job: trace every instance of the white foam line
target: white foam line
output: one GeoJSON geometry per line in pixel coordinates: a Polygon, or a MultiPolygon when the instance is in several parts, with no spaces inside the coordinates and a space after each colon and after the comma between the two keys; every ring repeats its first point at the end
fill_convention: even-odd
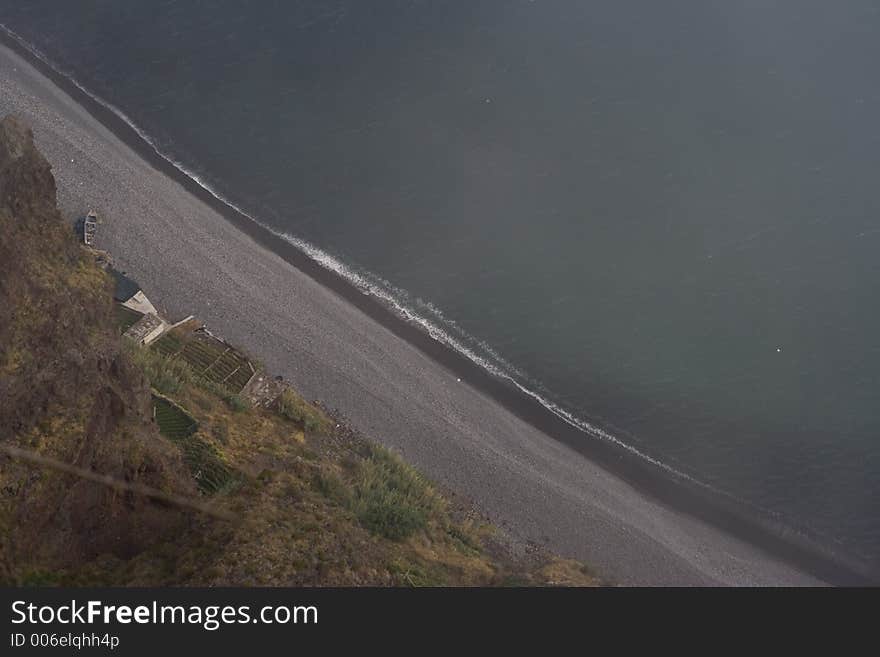
{"type": "MultiPolygon", "coordinates": [[[[325,268],[339,275],[365,294],[373,296],[383,301],[405,319],[421,327],[434,339],[463,355],[480,367],[497,377],[508,381],[523,393],[536,401],[549,411],[573,427],[589,435],[609,442],[644,460],[669,474],[772,516],[777,514],[697,479],[659,460],[624,442],[605,430],[578,418],[533,390],[521,384],[507,371],[490,362],[430,321],[399,301],[396,295],[370,281],[368,277],[353,270],[335,257],[304,240],[276,230],[262,222],[204,181],[193,171],[161,150],[155,140],[120,109],[96,95],[81,84],[69,73],[62,70],[48,56],[0,22],[0,28],[35,57],[57,73],[65,77],[89,98],[112,113],[130,128],[162,158],[218,200],[263,228],[286,241],[325,268]]],[[[474,340],[501,362],[507,363],[486,345],[474,340]]],[[[441,312],[428,303],[435,314],[442,316],[441,312]]]]}
{"type": "Polygon", "coordinates": [[[378,298],[390,306],[399,315],[405,319],[422,327],[432,338],[465,356],[474,363],[498,378],[504,379],[568,424],[590,435],[607,441],[637,456],[675,476],[719,493],[715,488],[690,476],[622,441],[603,429],[574,416],[543,396],[518,382],[513,376],[485,359],[461,342],[428,320],[401,303],[395,296],[383,288],[372,283],[363,275],[353,270],[337,258],[304,240],[283,232],[266,227],[271,232],[294,246],[326,269],[339,275],[364,293],[378,298]]]}
{"type": "Polygon", "coordinates": [[[288,242],[323,267],[341,277],[365,294],[378,299],[404,319],[421,327],[429,336],[464,356],[481,368],[493,375],[510,383],[522,393],[536,401],[547,410],[574,428],[592,437],[606,441],[645,461],[670,475],[759,512],[768,517],[780,519],[779,513],[750,502],[698,479],[656,458],[621,440],[606,430],[575,416],[534,390],[522,384],[509,372],[488,361],[463,343],[400,301],[398,297],[383,286],[375,284],[365,275],[354,270],[333,255],[302,239],[260,223],[274,235],[288,242]]]}

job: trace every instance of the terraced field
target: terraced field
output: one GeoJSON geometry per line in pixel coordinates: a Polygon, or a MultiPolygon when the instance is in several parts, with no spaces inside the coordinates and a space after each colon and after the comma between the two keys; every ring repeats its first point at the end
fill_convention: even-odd
{"type": "Polygon", "coordinates": [[[197,428],[197,424],[195,420],[178,407],[164,399],[153,395],[153,401],[155,418],[162,434],[173,441],[183,440],[193,434],[197,428]]]}
{"type": "Polygon", "coordinates": [[[182,409],[163,398],[153,395],[155,417],[161,434],[176,444],[182,452],[184,460],[202,493],[209,495],[235,484],[238,479],[233,471],[227,466],[214,446],[197,435],[198,423],[182,409]]]}
{"type": "Polygon", "coordinates": [[[158,340],[154,342],[152,348],[157,349],[163,356],[171,356],[176,354],[183,348],[184,344],[183,340],[173,331],[169,331],[158,340]]]}
{"type": "Polygon", "coordinates": [[[242,354],[220,340],[203,333],[196,333],[185,335],[175,332],[170,332],[154,343],[154,347],[166,356],[180,358],[189,364],[196,373],[226,388],[233,394],[239,393],[254,373],[254,367],[242,354]]]}

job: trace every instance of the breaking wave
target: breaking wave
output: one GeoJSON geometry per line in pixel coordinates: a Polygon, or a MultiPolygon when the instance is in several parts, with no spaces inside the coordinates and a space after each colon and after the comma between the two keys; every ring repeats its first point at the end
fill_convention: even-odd
{"type": "Polygon", "coordinates": [[[619,439],[609,432],[570,413],[538,392],[520,382],[523,373],[511,365],[484,343],[477,341],[460,330],[454,322],[444,318],[439,310],[432,306],[433,311],[449,327],[462,337],[456,336],[414,310],[412,306],[401,299],[408,296],[406,292],[371,274],[354,270],[336,257],[302,239],[261,224],[266,229],[295,247],[324,268],[338,275],[367,295],[375,297],[401,317],[413,324],[418,325],[434,339],[457,352],[491,374],[508,382],[562,420],[585,433],[609,442],[645,460],[668,473],[719,493],[713,487],[647,454],[633,446],[619,439]],[[469,343],[475,343],[477,348],[472,347],[469,343]]]}

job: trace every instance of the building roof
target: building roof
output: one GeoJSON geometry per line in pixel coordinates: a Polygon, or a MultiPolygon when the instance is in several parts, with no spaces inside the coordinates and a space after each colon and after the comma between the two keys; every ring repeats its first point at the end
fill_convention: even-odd
{"type": "Polygon", "coordinates": [[[133,280],[117,270],[109,266],[108,270],[114,278],[115,282],[114,299],[119,302],[124,302],[128,300],[140,291],[140,286],[133,280]]]}
{"type": "Polygon", "coordinates": [[[124,335],[138,343],[148,343],[160,335],[161,331],[158,329],[164,329],[166,325],[162,319],[153,314],[145,314],[136,323],[125,331],[124,335]]]}

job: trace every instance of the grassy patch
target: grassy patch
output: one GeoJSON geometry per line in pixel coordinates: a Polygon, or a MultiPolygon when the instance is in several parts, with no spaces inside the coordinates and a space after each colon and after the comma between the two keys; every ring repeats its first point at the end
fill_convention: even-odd
{"type": "Polygon", "coordinates": [[[45,587],[58,586],[62,579],[62,574],[39,570],[34,570],[26,573],[20,581],[20,585],[24,587],[45,587]]]}
{"type": "Polygon", "coordinates": [[[238,395],[229,395],[224,399],[231,411],[238,413],[246,411],[250,408],[250,403],[244,398],[238,395]]]}
{"type": "Polygon", "coordinates": [[[435,520],[444,525],[447,520],[444,503],[424,477],[395,454],[379,446],[370,446],[367,458],[356,462],[350,477],[343,478],[335,468],[320,468],[314,473],[313,488],[333,502],[352,511],[360,524],[373,534],[395,541],[401,541],[426,528],[435,520]]]}
{"type": "Polygon", "coordinates": [[[314,487],[323,495],[330,500],[343,506],[350,507],[352,504],[352,494],[351,490],[347,485],[336,473],[329,469],[321,469],[316,474],[314,478],[314,487]]]}
{"type": "Polygon", "coordinates": [[[280,415],[286,419],[295,422],[311,433],[327,433],[332,427],[332,421],[326,415],[313,405],[309,403],[290,389],[286,389],[280,395],[277,402],[277,408],[280,415]]]}
{"type": "Polygon", "coordinates": [[[164,394],[176,394],[185,386],[192,382],[193,378],[192,370],[186,363],[176,360],[167,358],[160,353],[133,345],[128,349],[133,360],[145,374],[153,388],[164,394]]]}
{"type": "MultiPolygon", "coordinates": [[[[404,586],[433,586],[451,584],[580,584],[590,579],[568,564],[544,564],[518,572],[495,564],[486,553],[481,535],[470,523],[455,521],[445,502],[426,478],[390,450],[359,441],[340,443],[334,421],[291,389],[284,391],[271,411],[250,405],[224,385],[197,372],[176,353],[132,346],[133,356],[153,383],[164,387],[174,399],[157,402],[156,416],[162,434],[178,447],[202,495],[225,495],[231,508],[247,517],[247,530],[236,536],[243,554],[256,550],[271,562],[276,570],[270,578],[262,569],[250,573],[254,560],[229,559],[219,573],[233,581],[374,582],[404,586]]],[[[200,581],[195,560],[176,567],[175,577],[200,581]]]]}
{"type": "Polygon", "coordinates": [[[373,446],[369,457],[359,465],[353,489],[351,507],[361,524],[373,533],[397,541],[402,540],[427,527],[429,519],[433,516],[444,512],[444,503],[424,477],[395,454],[384,448],[373,446]]]}
{"type": "Polygon", "coordinates": [[[437,573],[430,572],[428,569],[418,564],[410,563],[403,560],[397,560],[389,564],[389,572],[394,576],[400,585],[410,587],[431,587],[442,586],[446,583],[442,577],[437,573]]]}
{"type": "Polygon", "coordinates": [[[220,442],[222,444],[226,444],[229,439],[229,433],[228,422],[223,418],[219,418],[211,427],[210,431],[213,438],[220,442]]]}

